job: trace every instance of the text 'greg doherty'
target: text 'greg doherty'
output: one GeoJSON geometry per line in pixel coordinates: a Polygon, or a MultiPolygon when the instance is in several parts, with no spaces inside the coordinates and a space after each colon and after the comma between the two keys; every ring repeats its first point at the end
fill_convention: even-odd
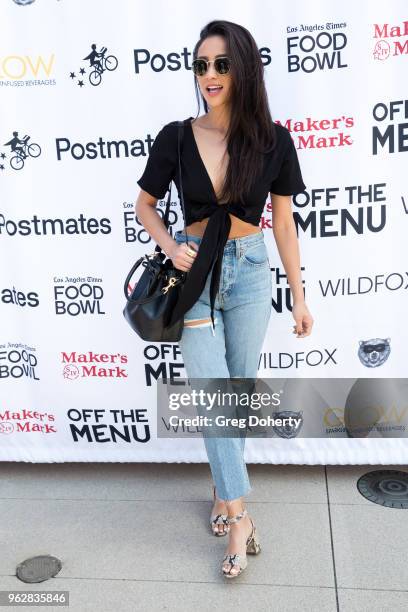
{"type": "Polygon", "coordinates": [[[219,392],[210,393],[203,390],[193,390],[188,393],[170,393],[168,397],[170,410],[177,410],[181,407],[196,406],[203,406],[207,410],[211,410],[214,406],[218,407],[227,406],[247,406],[255,410],[259,409],[263,407],[280,405],[280,394],[276,393],[270,394],[266,392],[261,393],[231,392],[219,392]]]}
{"type": "Polygon", "coordinates": [[[245,428],[255,426],[284,427],[298,430],[303,419],[290,416],[286,417],[273,417],[269,415],[266,417],[259,417],[256,415],[250,415],[246,418],[230,418],[223,415],[219,415],[214,418],[203,416],[197,416],[192,418],[180,417],[176,415],[170,417],[169,422],[170,426],[199,427],[212,427],[214,424],[217,428],[222,427],[228,428],[232,427],[245,428]]]}

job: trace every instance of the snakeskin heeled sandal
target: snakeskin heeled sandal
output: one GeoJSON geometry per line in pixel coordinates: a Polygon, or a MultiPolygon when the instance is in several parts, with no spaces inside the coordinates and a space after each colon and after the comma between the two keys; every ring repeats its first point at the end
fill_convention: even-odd
{"type": "MultiPolygon", "coordinates": [[[[240,575],[247,566],[248,562],[246,556],[242,558],[238,553],[234,554],[226,554],[223,559],[222,574],[227,578],[234,578],[240,575]],[[232,573],[230,572],[234,566],[239,566],[239,571],[232,573]],[[224,563],[226,562],[230,564],[229,569],[224,568],[224,563]]],[[[249,517],[252,525],[252,531],[246,542],[246,553],[255,555],[261,552],[260,540],[254,523],[251,517],[249,517]]],[[[236,523],[249,513],[244,508],[244,511],[234,517],[227,517],[228,524],[236,523]]]]}
{"type": "MultiPolygon", "coordinates": [[[[227,515],[219,514],[217,515],[212,515],[210,519],[210,524],[213,535],[220,537],[224,536],[228,533],[230,528],[228,524],[227,515]],[[218,525],[224,524],[224,529],[221,531],[219,531],[218,525]]],[[[216,488],[213,484],[213,498],[215,503],[216,498],[216,494],[215,492],[216,488]]]]}

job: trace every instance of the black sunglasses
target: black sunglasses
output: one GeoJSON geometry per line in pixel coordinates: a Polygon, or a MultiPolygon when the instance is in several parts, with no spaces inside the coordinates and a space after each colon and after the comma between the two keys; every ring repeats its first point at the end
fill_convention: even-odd
{"type": "Polygon", "coordinates": [[[217,57],[216,59],[211,61],[201,58],[193,60],[192,64],[192,68],[193,72],[196,76],[204,76],[208,70],[210,64],[214,62],[214,67],[217,73],[222,74],[226,74],[230,71],[231,63],[229,57],[217,57]]]}

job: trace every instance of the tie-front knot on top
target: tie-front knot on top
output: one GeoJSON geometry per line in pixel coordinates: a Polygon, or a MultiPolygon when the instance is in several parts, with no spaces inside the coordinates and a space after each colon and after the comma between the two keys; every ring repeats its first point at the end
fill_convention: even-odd
{"type": "MultiPolygon", "coordinates": [[[[170,325],[176,322],[193,306],[204,290],[208,274],[213,270],[210,286],[211,320],[214,333],[214,305],[220,281],[223,253],[231,227],[230,213],[255,226],[259,225],[268,194],[291,195],[303,192],[307,188],[303,181],[295,145],[288,129],[280,124],[274,123],[276,144],[272,151],[264,154],[262,171],[245,197],[243,204],[229,203],[222,204],[218,202],[209,174],[200,155],[193,131],[190,118],[184,120],[184,136],[181,151],[181,165],[185,215],[184,222],[187,228],[191,223],[208,218],[208,222],[201,240],[197,254],[184,282],[179,299],[173,311],[170,325]]],[[[165,125],[158,133],[151,149],[144,172],[137,182],[141,188],[157,199],[163,199],[173,179],[180,195],[180,182],[178,174],[178,122],[174,121],[165,125]]]]}
{"type": "Polygon", "coordinates": [[[210,216],[199,246],[197,254],[183,284],[181,296],[174,309],[170,321],[170,325],[175,322],[188,310],[193,306],[204,289],[207,277],[213,268],[210,284],[210,297],[211,311],[210,313],[213,332],[214,330],[214,308],[216,296],[219,288],[222,264],[223,253],[228,237],[231,226],[231,220],[229,214],[229,204],[219,205],[210,216]]]}

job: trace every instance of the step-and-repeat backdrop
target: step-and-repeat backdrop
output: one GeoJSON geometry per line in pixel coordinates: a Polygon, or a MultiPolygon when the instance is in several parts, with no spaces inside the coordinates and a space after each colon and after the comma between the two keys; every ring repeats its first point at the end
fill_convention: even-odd
{"type": "MultiPolygon", "coordinates": [[[[270,199],[266,201],[261,223],[269,250],[272,280],[272,313],[259,364],[259,377],[334,378],[408,377],[406,336],[408,193],[407,189],[408,107],[406,80],[408,65],[408,13],[406,1],[341,1],[273,3],[254,1],[247,5],[210,0],[204,3],[120,0],[3,0],[0,11],[0,107],[0,256],[0,461],[110,461],[207,462],[203,440],[187,433],[176,440],[157,438],[156,387],[165,376],[186,377],[178,344],[145,342],[133,333],[123,317],[123,282],[130,267],[141,254],[153,252],[154,244],[134,214],[138,185],[154,137],[165,123],[205,112],[198,108],[191,65],[192,51],[202,27],[213,18],[240,23],[253,33],[263,62],[272,118],[290,129],[297,149],[307,190],[293,199],[293,214],[298,230],[306,301],[315,320],[312,336],[299,340],[292,335],[291,294],[273,237],[270,199]]],[[[344,416],[341,406],[333,406],[324,416],[327,431],[337,426],[337,437],[291,438],[278,432],[273,439],[247,440],[247,462],[286,463],[407,463],[408,451],[406,436],[378,427],[362,438],[349,438],[342,427],[344,416]]],[[[173,186],[171,232],[183,227],[177,194],[173,186]]],[[[379,414],[378,421],[387,422],[388,414],[379,414]]]]}

